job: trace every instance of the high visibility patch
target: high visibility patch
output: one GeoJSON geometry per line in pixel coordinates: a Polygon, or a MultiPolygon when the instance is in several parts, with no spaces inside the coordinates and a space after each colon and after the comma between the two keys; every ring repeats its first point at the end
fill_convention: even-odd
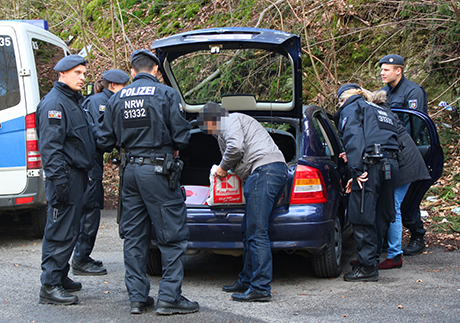
{"type": "Polygon", "coordinates": [[[99,105],[99,112],[104,112],[105,111],[105,107],[107,106],[104,105],[99,105]]]}
{"type": "Polygon", "coordinates": [[[417,100],[409,100],[408,103],[409,104],[409,108],[414,109],[414,110],[417,109],[417,100]]]}
{"type": "Polygon", "coordinates": [[[61,123],[62,113],[61,111],[51,110],[49,111],[48,112],[48,116],[49,124],[55,124],[60,125],[61,123]]]}

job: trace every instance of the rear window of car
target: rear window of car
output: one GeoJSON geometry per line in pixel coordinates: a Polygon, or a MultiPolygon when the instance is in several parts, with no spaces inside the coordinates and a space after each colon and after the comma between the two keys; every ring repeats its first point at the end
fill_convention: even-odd
{"type": "Polygon", "coordinates": [[[57,62],[65,56],[64,50],[60,47],[39,39],[32,39],[32,45],[37,73],[38,82],[39,86],[40,98],[41,98],[49,92],[53,86],[54,82],[58,79],[57,74],[53,69],[57,62]]]}
{"type": "Polygon", "coordinates": [[[226,95],[245,94],[254,95],[257,102],[289,102],[293,100],[293,74],[291,61],[283,55],[261,49],[244,49],[228,50],[222,49],[214,53],[207,50],[190,53],[179,57],[171,63],[171,68],[185,101],[189,104],[202,104],[210,101],[221,102],[221,98],[226,95]]]}
{"type": "Polygon", "coordinates": [[[19,83],[15,52],[12,39],[10,36],[0,35],[0,105],[0,111],[11,107],[17,105],[20,101],[19,83]]]}

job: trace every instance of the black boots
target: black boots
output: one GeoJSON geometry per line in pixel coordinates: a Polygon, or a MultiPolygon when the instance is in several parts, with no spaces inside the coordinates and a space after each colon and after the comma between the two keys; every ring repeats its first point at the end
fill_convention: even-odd
{"type": "Polygon", "coordinates": [[[403,250],[403,254],[406,256],[417,255],[421,253],[421,252],[425,250],[425,243],[423,237],[411,237],[411,239],[409,243],[403,250]]]}
{"type": "Polygon", "coordinates": [[[353,267],[352,271],[344,275],[344,280],[347,281],[353,282],[354,281],[371,281],[373,282],[378,281],[378,277],[379,275],[378,271],[378,267],[377,265],[368,267],[360,265],[356,265],[358,266],[353,267]]]}
{"type": "Polygon", "coordinates": [[[60,285],[53,286],[47,285],[42,285],[40,291],[39,304],[69,305],[78,303],[78,297],[71,294],[67,291],[60,285]]]}
{"type": "Polygon", "coordinates": [[[90,276],[105,275],[107,274],[107,270],[103,267],[99,267],[98,265],[91,261],[87,262],[78,261],[74,259],[72,260],[72,264],[73,274],[76,275],[83,275],[90,276]]]}

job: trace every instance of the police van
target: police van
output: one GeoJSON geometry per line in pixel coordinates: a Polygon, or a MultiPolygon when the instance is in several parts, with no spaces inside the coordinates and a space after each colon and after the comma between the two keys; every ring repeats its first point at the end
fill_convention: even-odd
{"type": "Polygon", "coordinates": [[[70,52],[66,44],[60,38],[48,32],[48,23],[44,20],[13,21],[9,20],[0,21],[0,216],[8,216],[17,221],[26,217],[30,217],[34,235],[42,238],[46,220],[47,203],[44,192],[44,185],[42,175],[42,161],[38,150],[35,121],[36,108],[42,97],[48,93],[57,79],[57,74],[53,69],[56,63],[70,52]]]}

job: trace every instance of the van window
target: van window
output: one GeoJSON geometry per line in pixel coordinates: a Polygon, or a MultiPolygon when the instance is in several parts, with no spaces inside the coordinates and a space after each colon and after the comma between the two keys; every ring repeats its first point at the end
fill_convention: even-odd
{"type": "Polygon", "coordinates": [[[34,55],[40,94],[40,99],[48,93],[53,86],[55,80],[56,82],[58,78],[58,73],[55,71],[53,69],[57,62],[65,56],[64,50],[60,47],[39,39],[32,39],[32,46],[34,55]]]}
{"type": "Polygon", "coordinates": [[[0,35],[0,107],[0,111],[16,105],[20,102],[19,81],[15,54],[12,39],[10,36],[0,35]]]}

